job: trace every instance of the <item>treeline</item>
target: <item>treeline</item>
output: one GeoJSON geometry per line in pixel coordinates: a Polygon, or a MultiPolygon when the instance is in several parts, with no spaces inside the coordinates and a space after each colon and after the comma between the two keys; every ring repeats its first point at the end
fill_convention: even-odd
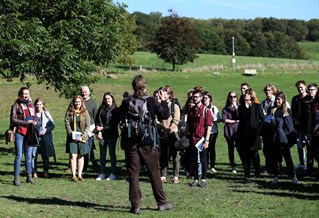
{"type": "MultiPolygon", "coordinates": [[[[216,19],[201,20],[190,18],[182,18],[188,20],[192,28],[196,30],[201,43],[198,53],[221,54],[221,55],[232,54],[232,37],[235,37],[235,51],[236,55],[247,56],[272,57],[299,59],[307,59],[306,55],[300,48],[297,43],[301,41],[319,41],[319,19],[314,19],[307,21],[293,19],[259,18],[252,20],[238,19],[234,20],[216,19]]],[[[151,51],[150,47],[161,24],[163,17],[161,13],[157,12],[146,14],[139,12],[135,12],[130,16],[134,16],[136,24],[136,29],[134,33],[139,43],[139,50],[144,51],[151,51]]]]}

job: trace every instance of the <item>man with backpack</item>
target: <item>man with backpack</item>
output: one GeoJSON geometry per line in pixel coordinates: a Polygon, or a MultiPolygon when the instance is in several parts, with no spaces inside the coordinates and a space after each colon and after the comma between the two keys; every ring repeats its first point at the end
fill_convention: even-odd
{"type": "Polygon", "coordinates": [[[147,83],[145,79],[142,75],[137,75],[132,82],[132,86],[134,90],[134,94],[124,99],[119,109],[120,118],[122,122],[122,137],[121,139],[124,146],[125,154],[125,161],[128,175],[129,187],[129,199],[131,203],[131,207],[130,212],[136,214],[140,213],[142,193],[141,192],[139,182],[139,175],[141,163],[144,163],[147,168],[149,177],[153,190],[153,194],[158,206],[159,211],[169,210],[173,208],[173,205],[168,202],[164,193],[160,176],[159,165],[159,153],[158,149],[159,143],[158,135],[155,124],[155,115],[160,119],[166,119],[170,116],[167,103],[164,99],[162,91],[157,92],[161,102],[159,102],[153,97],[147,97],[147,83]]]}

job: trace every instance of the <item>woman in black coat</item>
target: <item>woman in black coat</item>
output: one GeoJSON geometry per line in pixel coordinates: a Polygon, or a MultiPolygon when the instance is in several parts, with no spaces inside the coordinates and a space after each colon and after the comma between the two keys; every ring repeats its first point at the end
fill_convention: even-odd
{"type": "Polygon", "coordinates": [[[244,102],[238,106],[238,115],[239,123],[237,132],[236,141],[237,150],[239,154],[244,170],[244,174],[245,178],[250,177],[250,167],[252,161],[254,166],[255,171],[254,173],[256,177],[260,177],[260,159],[259,155],[258,150],[261,150],[261,142],[259,134],[259,130],[262,122],[265,116],[254,91],[250,88],[245,91],[243,96],[244,102]]]}

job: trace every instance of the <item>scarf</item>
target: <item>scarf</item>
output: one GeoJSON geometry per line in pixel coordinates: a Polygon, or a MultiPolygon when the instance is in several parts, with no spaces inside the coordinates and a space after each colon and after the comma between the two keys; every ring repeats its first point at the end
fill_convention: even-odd
{"type": "MultiPolygon", "coordinates": [[[[22,98],[18,98],[16,101],[19,105],[22,111],[23,116],[22,119],[27,120],[34,119],[35,113],[32,103],[32,99],[31,98],[27,99],[28,100],[22,98]]],[[[18,131],[18,133],[25,136],[27,133],[27,126],[19,126],[18,131]]]]}

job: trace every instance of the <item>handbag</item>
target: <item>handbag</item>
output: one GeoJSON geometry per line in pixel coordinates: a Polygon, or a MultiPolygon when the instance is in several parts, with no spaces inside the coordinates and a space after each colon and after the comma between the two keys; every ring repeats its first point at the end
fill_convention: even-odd
{"type": "Polygon", "coordinates": [[[15,141],[15,137],[16,127],[12,128],[14,129],[10,129],[10,128],[5,131],[6,140],[6,144],[11,143],[15,141]]]}
{"type": "Polygon", "coordinates": [[[40,147],[39,139],[38,138],[37,131],[34,126],[35,125],[29,124],[27,128],[27,132],[25,144],[26,147],[40,147]]]}

